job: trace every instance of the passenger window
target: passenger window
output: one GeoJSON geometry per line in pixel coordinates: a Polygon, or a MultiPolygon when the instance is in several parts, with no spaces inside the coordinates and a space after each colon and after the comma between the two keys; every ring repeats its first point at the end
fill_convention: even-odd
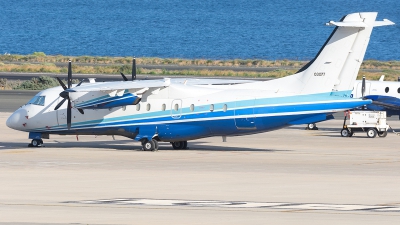
{"type": "Polygon", "coordinates": [[[386,87],[385,90],[386,93],[390,92],[389,91],[389,87],[386,87]]]}
{"type": "Polygon", "coordinates": [[[225,103],[223,107],[223,112],[226,112],[227,110],[227,105],[225,103]]]}
{"type": "Polygon", "coordinates": [[[166,109],[166,104],[162,104],[162,111],[165,111],[166,109]]]}
{"type": "Polygon", "coordinates": [[[400,88],[398,88],[397,92],[400,93],[400,88]]]}
{"type": "Polygon", "coordinates": [[[177,104],[174,105],[174,110],[177,111],[179,110],[179,105],[177,104]]]}
{"type": "Polygon", "coordinates": [[[148,103],[146,107],[147,111],[150,111],[151,105],[150,107],[150,103],[148,103]]]}
{"type": "Polygon", "coordinates": [[[210,106],[210,111],[214,111],[214,105],[212,103],[210,106]]]}
{"type": "Polygon", "coordinates": [[[140,104],[137,104],[136,106],[136,110],[139,111],[140,111],[140,104]]]}
{"type": "Polygon", "coordinates": [[[190,107],[190,111],[193,112],[194,110],[194,104],[191,104],[190,107]]]}

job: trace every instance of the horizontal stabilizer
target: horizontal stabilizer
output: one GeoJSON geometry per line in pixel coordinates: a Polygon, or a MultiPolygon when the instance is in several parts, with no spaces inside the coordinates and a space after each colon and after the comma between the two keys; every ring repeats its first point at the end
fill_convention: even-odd
{"type": "Polygon", "coordinates": [[[395,23],[387,19],[383,19],[383,21],[376,21],[375,20],[374,27],[383,26],[391,25],[395,25],[395,23]]]}
{"type": "MultiPolygon", "coordinates": [[[[363,22],[359,21],[352,21],[340,22],[328,21],[330,22],[326,23],[327,26],[331,26],[346,27],[354,27],[363,28],[367,27],[367,24],[363,22]]],[[[387,19],[383,19],[383,21],[375,21],[373,24],[374,27],[392,25],[396,24],[387,19]]]]}

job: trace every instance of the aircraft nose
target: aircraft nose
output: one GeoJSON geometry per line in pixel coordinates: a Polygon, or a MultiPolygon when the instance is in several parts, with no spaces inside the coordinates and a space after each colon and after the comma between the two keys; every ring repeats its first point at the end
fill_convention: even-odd
{"type": "Polygon", "coordinates": [[[27,116],[27,112],[25,109],[21,109],[21,108],[16,111],[7,119],[6,124],[8,127],[14,129],[19,130],[23,130],[24,126],[26,125],[25,121],[27,116]]]}

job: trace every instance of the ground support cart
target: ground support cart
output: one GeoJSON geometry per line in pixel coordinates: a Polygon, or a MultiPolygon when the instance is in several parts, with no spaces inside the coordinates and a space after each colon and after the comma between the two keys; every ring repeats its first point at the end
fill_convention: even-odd
{"type": "Polygon", "coordinates": [[[341,131],[341,137],[352,137],[355,132],[362,132],[366,133],[369,138],[375,138],[377,134],[380,137],[386,137],[389,126],[386,122],[386,111],[347,111],[344,119],[343,128],[341,131]],[[349,124],[346,124],[348,116],[349,118],[349,124]]]}

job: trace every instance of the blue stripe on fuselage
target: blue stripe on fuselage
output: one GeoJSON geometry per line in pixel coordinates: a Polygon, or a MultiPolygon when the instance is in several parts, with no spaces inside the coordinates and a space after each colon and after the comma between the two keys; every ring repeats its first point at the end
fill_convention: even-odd
{"type": "Polygon", "coordinates": [[[142,126],[156,126],[160,129],[166,128],[165,134],[160,134],[160,138],[167,141],[176,140],[186,140],[193,139],[215,135],[238,135],[263,132],[280,128],[289,125],[291,121],[298,120],[336,110],[352,108],[366,104],[366,101],[334,96],[327,94],[322,94],[318,95],[296,96],[289,97],[254,99],[240,101],[240,104],[236,102],[221,103],[215,104],[215,109],[213,112],[209,111],[209,105],[203,106],[196,106],[195,111],[191,113],[189,108],[182,108],[182,116],[178,119],[173,119],[170,114],[170,111],[162,111],[98,120],[89,121],[78,123],[73,123],[73,131],[66,131],[66,126],[53,127],[49,130],[48,128],[36,129],[35,132],[46,132],[63,134],[70,133],[77,134],[82,133],[101,134],[105,133],[109,135],[112,130],[123,129],[133,131],[142,126]],[[255,130],[249,130],[237,129],[234,118],[235,114],[251,117],[254,113],[255,121],[255,130]],[[224,104],[228,104],[228,110],[224,113],[221,108],[224,104]],[[242,108],[234,108],[239,105],[242,108]]]}

